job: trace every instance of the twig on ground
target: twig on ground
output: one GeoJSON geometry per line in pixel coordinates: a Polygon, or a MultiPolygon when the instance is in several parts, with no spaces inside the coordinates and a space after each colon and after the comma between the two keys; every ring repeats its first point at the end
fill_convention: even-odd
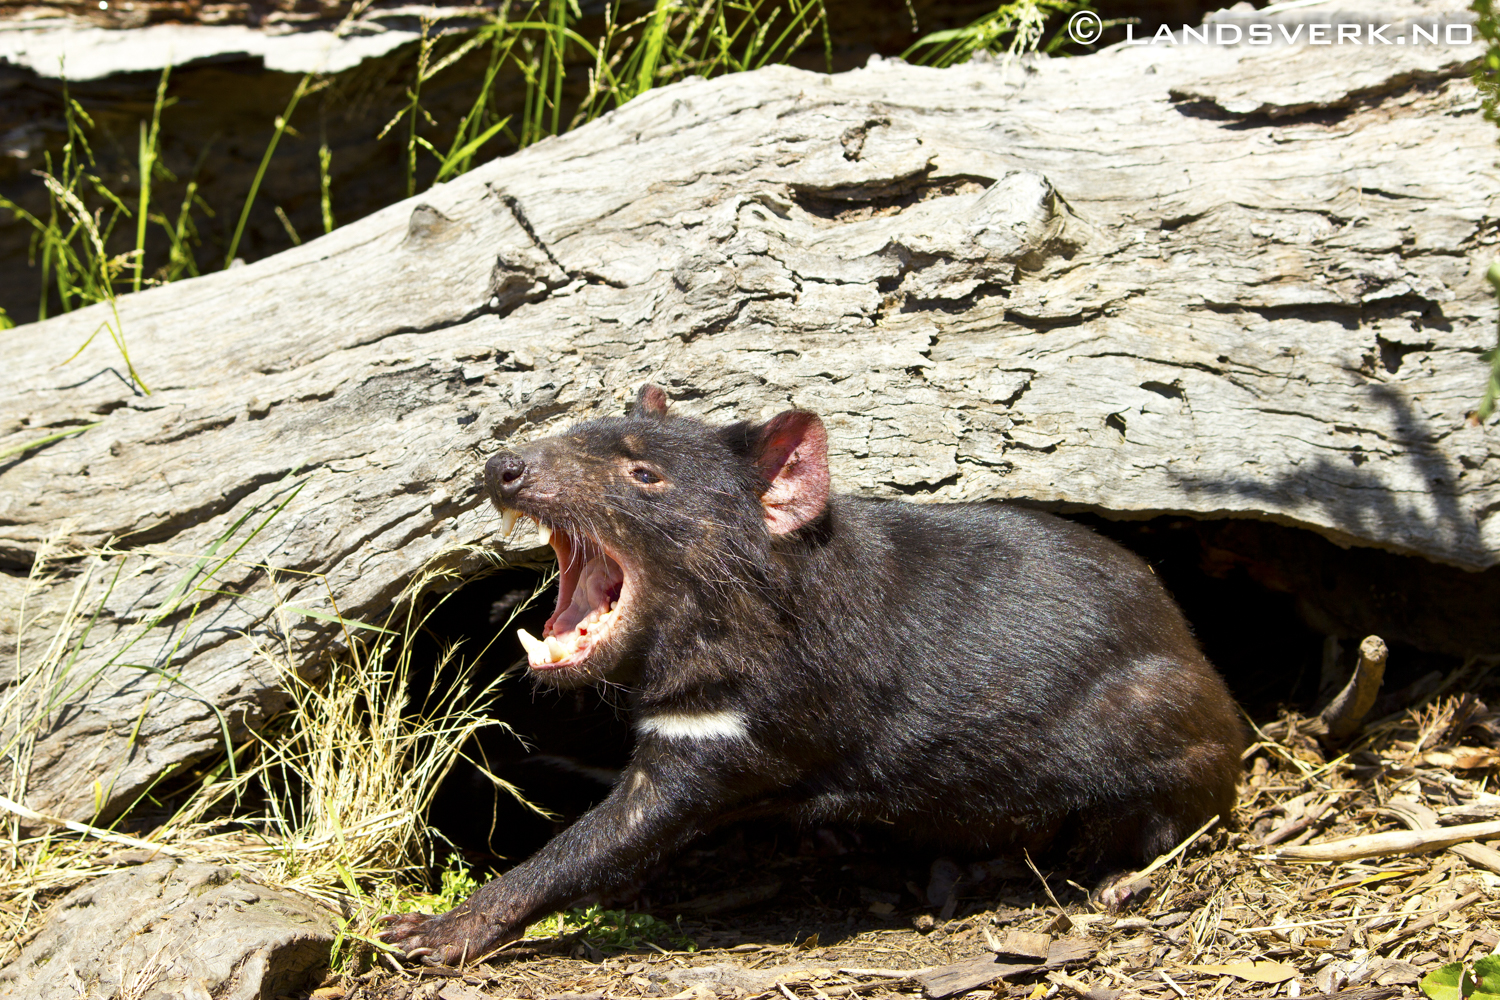
{"type": "Polygon", "coordinates": [[[1435,850],[1482,838],[1500,836],[1500,820],[1428,830],[1396,831],[1358,836],[1320,844],[1289,847],[1261,857],[1266,860],[1289,861],[1347,861],[1392,854],[1417,853],[1435,850]]]}
{"type": "Polygon", "coordinates": [[[1446,912],[1446,908],[1438,908],[1415,913],[1404,913],[1397,911],[1343,915],[1304,921],[1274,924],[1236,929],[1238,933],[1267,932],[1278,932],[1292,929],[1344,923],[1366,920],[1373,922],[1381,918],[1399,919],[1404,917],[1434,915],[1440,919],[1442,914],[1446,912]]]}
{"type": "Polygon", "coordinates": [[[1032,861],[1028,852],[1023,849],[1023,860],[1040,882],[1046,894],[1059,914],[1054,924],[1060,931],[1064,933],[1072,927],[1072,922],[1065,912],[1045,879],[1032,861]]]}
{"type": "MultiPolygon", "coordinates": [[[[1438,828],[1438,817],[1436,812],[1424,804],[1413,799],[1394,797],[1387,802],[1386,810],[1413,829],[1420,830],[1438,828]]],[[[1477,867],[1500,873],[1500,851],[1470,841],[1449,846],[1447,850],[1477,867]]]]}
{"type": "Polygon", "coordinates": [[[1382,937],[1378,942],[1372,943],[1372,950],[1381,949],[1429,928],[1435,925],[1449,914],[1456,912],[1476,902],[1485,896],[1484,891],[1475,891],[1438,909],[1422,919],[1413,922],[1402,929],[1382,937]]]}

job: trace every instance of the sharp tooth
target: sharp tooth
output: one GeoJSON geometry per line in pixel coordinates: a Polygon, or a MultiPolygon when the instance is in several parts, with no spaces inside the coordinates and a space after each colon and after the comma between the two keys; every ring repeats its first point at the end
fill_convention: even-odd
{"type": "Polygon", "coordinates": [[[565,658],[567,654],[566,650],[558,640],[554,637],[548,636],[545,643],[546,648],[551,654],[550,658],[552,662],[557,662],[565,658]]]}
{"type": "Polygon", "coordinates": [[[537,522],[538,526],[537,531],[541,544],[549,544],[552,532],[551,528],[541,522],[537,522]]]}
{"type": "Polygon", "coordinates": [[[516,629],[516,636],[526,650],[529,659],[545,662],[551,662],[550,649],[546,643],[534,637],[526,629],[516,629]]]}
{"type": "Polygon", "coordinates": [[[516,520],[520,516],[520,512],[512,508],[504,508],[501,514],[501,528],[502,536],[508,538],[513,531],[516,520]]]}

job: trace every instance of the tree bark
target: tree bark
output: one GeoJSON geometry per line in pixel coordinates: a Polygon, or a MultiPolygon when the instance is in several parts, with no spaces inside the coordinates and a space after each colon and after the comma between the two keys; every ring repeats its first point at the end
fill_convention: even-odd
{"type": "Polygon", "coordinates": [[[476,474],[500,443],[619,409],[641,381],[661,382],[681,409],[716,421],[804,405],[826,419],[837,489],[931,501],[1019,496],[1065,509],[1266,519],[1471,569],[1495,565],[1500,547],[1500,461],[1487,429],[1465,423],[1483,386],[1496,306],[1481,277],[1493,253],[1494,135],[1463,72],[1479,46],[1228,48],[1153,45],[1017,66],[977,62],[941,72],[886,60],[836,77],[782,68],[656,90],[581,130],[534,146],[282,255],[120,299],[119,321],[149,395],[133,392],[106,333],[66,366],[60,364],[113,313],[97,306],[8,334],[0,391],[0,451],[85,424],[97,427],[0,462],[0,670],[37,671],[79,581],[85,616],[100,608],[71,672],[87,682],[50,716],[31,763],[26,805],[81,820],[131,801],[153,778],[221,746],[219,709],[234,736],[280,707],[274,659],[308,671],[339,629],[292,608],[372,620],[435,558],[471,574],[483,561],[463,545],[525,556],[535,536],[502,542],[476,474]],[[222,558],[284,500],[284,508],[225,565],[194,614],[177,611],[122,655],[118,648],[171,597],[181,570],[214,545],[222,558]],[[56,578],[35,587],[25,581],[50,538],[56,578]]]}

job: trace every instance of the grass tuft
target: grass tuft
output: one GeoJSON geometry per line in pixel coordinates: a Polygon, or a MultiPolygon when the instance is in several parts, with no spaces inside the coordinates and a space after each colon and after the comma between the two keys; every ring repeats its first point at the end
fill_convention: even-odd
{"type": "Polygon", "coordinates": [[[946,67],[965,62],[980,51],[1003,53],[1008,59],[1039,50],[1053,52],[1068,42],[1064,32],[1058,31],[1044,48],[1042,39],[1048,20],[1055,15],[1065,16],[1089,7],[1089,0],[1014,0],[999,5],[996,10],[963,27],[927,34],[902,53],[902,58],[921,65],[946,67]]]}
{"type": "MultiPolygon", "coordinates": [[[[357,940],[379,914],[401,909],[437,856],[425,820],[434,793],[475,731],[504,724],[486,715],[502,679],[479,685],[472,674],[476,655],[463,657],[456,646],[443,649],[422,691],[413,686],[413,641],[445,596],[431,598],[434,589],[452,592],[452,569],[419,572],[381,625],[369,626],[272,600],[271,620],[284,636],[300,617],[331,618],[340,624],[347,653],[330,663],[295,662],[284,650],[260,644],[257,654],[281,679],[290,707],[236,744],[221,714],[222,751],[216,758],[157,781],[111,822],[101,818],[115,779],[104,777],[95,786],[96,818],[87,824],[49,816],[25,804],[37,743],[69,705],[114,671],[136,669],[154,680],[135,727],[164,692],[200,700],[219,709],[170,668],[177,645],[143,662],[147,638],[159,643],[167,619],[184,635],[198,615],[227,596],[254,601],[244,581],[258,576],[274,598],[286,576],[272,567],[240,560],[240,553],[295,497],[300,485],[290,480],[196,554],[154,549],[75,549],[60,536],[39,551],[18,608],[15,680],[0,697],[0,937],[0,965],[15,957],[49,900],[110,868],[105,859],[123,847],[234,866],[328,902],[347,915],[344,937],[357,940]],[[172,570],[165,598],[134,624],[104,635],[110,597],[127,579],[172,570]]],[[[450,896],[462,891],[449,874],[442,890],[450,896]]],[[[540,580],[532,599],[551,585],[540,580]]]]}

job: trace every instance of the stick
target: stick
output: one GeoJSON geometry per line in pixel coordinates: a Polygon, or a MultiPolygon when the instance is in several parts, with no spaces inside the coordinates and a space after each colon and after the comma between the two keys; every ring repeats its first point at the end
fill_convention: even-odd
{"type": "Polygon", "coordinates": [[[1320,714],[1319,719],[1327,726],[1327,735],[1334,740],[1344,740],[1359,730],[1363,719],[1373,706],[1379,694],[1388,654],[1387,646],[1380,637],[1372,635],[1365,638],[1360,645],[1360,660],[1351,678],[1344,688],[1320,714]]]}
{"type": "Polygon", "coordinates": [[[1072,922],[1061,906],[1046,880],[1041,874],[1030,858],[1029,852],[1023,849],[1023,858],[1030,869],[1040,882],[1046,894],[1057,910],[1061,928],[1064,932],[1071,928],[1072,922]]]}
{"type": "Polygon", "coordinates": [[[887,989],[901,985],[901,980],[882,979],[868,982],[849,985],[836,985],[823,988],[827,996],[841,996],[874,989],[887,989]]]}
{"type": "Polygon", "coordinates": [[[1466,907],[1484,897],[1484,891],[1475,891],[1435,911],[1422,919],[1415,921],[1404,928],[1381,938],[1378,943],[1372,944],[1372,950],[1380,949],[1433,926],[1449,914],[1466,907]]]}
{"type": "Polygon", "coordinates": [[[1348,861],[1391,854],[1418,853],[1445,848],[1458,844],[1488,837],[1500,836],[1500,820],[1444,828],[1390,832],[1353,837],[1321,844],[1290,847],[1259,857],[1265,860],[1308,861],[1348,861]]]}
{"type": "Polygon", "coordinates": [[[1047,974],[1047,979],[1058,986],[1065,987],[1080,997],[1086,997],[1091,989],[1088,985],[1061,972],[1052,972],[1047,974]]]}
{"type": "Polygon", "coordinates": [[[1230,933],[1243,934],[1258,932],[1273,932],[1302,927],[1310,927],[1387,917],[1394,919],[1413,916],[1425,916],[1431,914],[1439,914],[1446,912],[1440,908],[1415,913],[1383,912],[1372,914],[1345,915],[1305,921],[1233,929],[1230,933]]]}
{"type": "Polygon", "coordinates": [[[0,808],[30,820],[61,827],[105,841],[148,850],[154,852],[176,857],[183,857],[183,851],[88,825],[38,812],[0,795],[0,808]]]}
{"type": "Polygon", "coordinates": [[[1287,840],[1291,840],[1321,821],[1326,817],[1333,813],[1335,797],[1330,797],[1317,805],[1305,806],[1298,815],[1290,817],[1266,836],[1262,846],[1269,847],[1287,840]]]}
{"type": "Polygon", "coordinates": [[[1157,975],[1180,997],[1186,999],[1189,995],[1164,971],[1159,971],[1157,975]]]}
{"type": "MultiPolygon", "coordinates": [[[[1419,801],[1393,797],[1388,804],[1388,810],[1413,829],[1433,829],[1438,827],[1438,817],[1432,809],[1419,801]]],[[[1466,860],[1473,866],[1500,873],[1500,852],[1477,843],[1461,843],[1449,846],[1448,851],[1466,860]]]]}

